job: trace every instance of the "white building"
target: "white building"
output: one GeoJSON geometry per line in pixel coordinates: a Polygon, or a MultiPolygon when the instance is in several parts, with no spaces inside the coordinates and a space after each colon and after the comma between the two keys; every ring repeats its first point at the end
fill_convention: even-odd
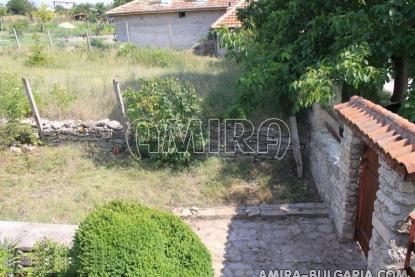
{"type": "Polygon", "coordinates": [[[118,41],[129,41],[137,45],[145,47],[172,48],[178,49],[189,48],[206,38],[210,30],[211,25],[226,12],[229,7],[235,5],[236,0],[136,0],[113,9],[106,13],[116,25],[116,33],[118,41]]]}

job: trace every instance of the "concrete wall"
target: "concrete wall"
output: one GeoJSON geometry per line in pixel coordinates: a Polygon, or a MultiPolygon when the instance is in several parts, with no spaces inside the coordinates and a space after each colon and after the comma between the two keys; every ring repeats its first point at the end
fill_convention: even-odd
{"type": "Polygon", "coordinates": [[[185,17],[179,18],[179,12],[170,13],[154,14],[135,15],[114,17],[114,21],[117,31],[117,39],[124,42],[127,41],[126,26],[125,22],[128,22],[128,26],[131,42],[143,47],[170,48],[169,23],[171,27],[173,48],[178,49],[182,49],[189,48],[195,45],[201,40],[207,37],[210,27],[218,17],[225,13],[226,9],[222,10],[210,11],[197,11],[187,12],[185,17]]]}

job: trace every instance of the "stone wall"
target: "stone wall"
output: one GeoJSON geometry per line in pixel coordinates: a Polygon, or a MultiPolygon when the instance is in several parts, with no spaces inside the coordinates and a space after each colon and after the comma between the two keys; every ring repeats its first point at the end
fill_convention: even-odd
{"type": "Polygon", "coordinates": [[[331,214],[334,220],[339,239],[344,240],[354,239],[354,223],[356,219],[358,171],[363,143],[355,136],[349,128],[345,127],[341,143],[337,142],[324,126],[325,120],[333,120],[325,111],[320,108],[315,106],[310,117],[312,129],[309,150],[309,161],[311,173],[318,190],[320,194],[330,208],[331,214]]]}
{"type": "MultiPolygon", "coordinates": [[[[240,147],[236,147],[234,151],[228,151],[234,149],[234,142],[242,131],[242,125],[228,125],[226,128],[222,123],[219,127],[211,127],[210,144],[206,146],[206,151],[210,150],[212,155],[216,155],[225,157],[244,156],[248,156],[257,157],[263,159],[275,159],[276,156],[281,157],[286,150],[285,155],[290,156],[292,153],[292,147],[287,130],[281,130],[281,135],[279,130],[275,127],[267,128],[255,129],[252,134],[246,145],[241,143],[240,147]],[[260,151],[266,151],[269,146],[269,153],[257,153],[260,151]],[[268,145],[276,142],[274,141],[279,141],[279,145],[268,145]],[[254,150],[254,153],[249,151],[248,147],[254,150]],[[228,150],[225,149],[225,145],[228,145],[228,150]]],[[[56,145],[66,143],[82,142],[83,143],[92,143],[99,147],[110,149],[116,148],[122,150],[126,148],[125,136],[120,122],[113,120],[105,119],[97,121],[66,120],[62,121],[54,121],[42,119],[44,139],[45,144],[56,145]]],[[[27,119],[22,121],[36,128],[36,124],[34,119],[27,119]]],[[[306,144],[303,137],[300,140],[300,147],[303,152],[305,150],[306,144]]]]}
{"type": "Polygon", "coordinates": [[[370,243],[370,249],[368,257],[369,268],[374,270],[383,269],[397,269],[402,268],[406,252],[406,245],[408,238],[408,231],[409,225],[407,215],[415,209],[415,184],[404,180],[403,174],[397,173],[380,155],[379,180],[379,190],[377,191],[373,217],[372,222],[374,226],[370,243]]]}
{"type": "MultiPolygon", "coordinates": [[[[117,121],[106,119],[98,121],[84,121],[76,120],[54,121],[50,121],[42,118],[44,141],[46,144],[59,145],[57,144],[79,142],[88,143],[92,143],[100,147],[113,150],[114,148],[121,149],[126,146],[122,125],[117,121]]],[[[35,121],[30,119],[24,122],[36,127],[35,121]]]]}
{"type": "MultiPolygon", "coordinates": [[[[331,119],[319,106],[314,106],[310,115],[311,137],[309,145],[310,169],[319,192],[329,207],[331,215],[333,218],[339,239],[344,240],[353,240],[355,234],[359,184],[359,170],[364,142],[350,127],[344,126],[343,136],[339,144],[326,129],[323,123],[331,119]]],[[[409,225],[408,218],[409,213],[415,210],[415,183],[405,180],[405,176],[392,168],[384,154],[379,153],[379,189],[376,195],[372,222],[373,228],[367,260],[369,269],[376,271],[382,269],[402,269],[406,252],[406,245],[408,237],[408,229],[409,225]]]]}

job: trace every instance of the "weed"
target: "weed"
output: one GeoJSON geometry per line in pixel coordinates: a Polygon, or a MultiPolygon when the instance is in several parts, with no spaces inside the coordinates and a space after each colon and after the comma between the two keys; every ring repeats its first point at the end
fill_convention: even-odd
{"type": "Polygon", "coordinates": [[[32,47],[32,52],[26,61],[27,66],[28,65],[35,66],[43,66],[50,65],[54,62],[53,61],[47,54],[44,50],[44,46],[41,43],[38,35],[34,34],[33,36],[34,44],[32,47]]]}

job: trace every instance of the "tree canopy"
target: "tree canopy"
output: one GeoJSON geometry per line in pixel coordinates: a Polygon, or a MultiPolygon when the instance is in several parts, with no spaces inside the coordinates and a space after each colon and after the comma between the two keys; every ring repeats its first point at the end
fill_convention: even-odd
{"type": "Polygon", "coordinates": [[[239,33],[246,36],[242,47],[237,47],[239,53],[238,57],[246,66],[246,72],[239,81],[243,89],[238,102],[247,111],[264,101],[274,101],[288,113],[292,114],[314,103],[329,103],[333,98],[333,85],[341,85],[345,93],[357,94],[381,91],[384,82],[391,77],[395,79],[395,86],[391,101],[400,101],[405,97],[408,87],[408,79],[413,76],[413,71],[415,42],[415,0],[364,1],[360,0],[343,1],[335,0],[262,0],[251,2],[246,8],[238,9],[238,18],[242,21],[243,29],[239,33]]]}
{"type": "Polygon", "coordinates": [[[34,7],[34,4],[31,2],[27,0],[10,0],[6,5],[7,9],[9,13],[14,14],[24,15],[29,14],[33,11],[34,7]]]}
{"type": "Polygon", "coordinates": [[[115,7],[117,7],[125,4],[134,0],[114,0],[113,5],[115,7]]]}

